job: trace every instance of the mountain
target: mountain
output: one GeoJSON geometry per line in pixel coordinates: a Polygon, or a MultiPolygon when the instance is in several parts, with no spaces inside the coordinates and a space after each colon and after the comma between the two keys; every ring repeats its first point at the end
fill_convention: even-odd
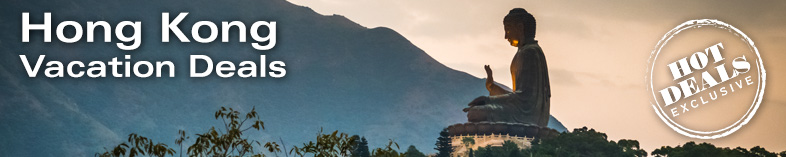
{"type": "MultiPolygon", "coordinates": [[[[435,60],[395,31],[385,27],[365,28],[340,15],[323,16],[306,7],[294,5],[283,0],[193,1],[43,1],[7,0],[1,2],[0,37],[0,131],[4,138],[0,141],[0,156],[90,156],[106,147],[110,148],[125,140],[128,133],[136,133],[173,146],[177,130],[185,130],[190,134],[206,132],[209,127],[222,123],[214,119],[213,113],[222,106],[232,107],[245,113],[255,106],[267,128],[258,138],[275,141],[283,140],[287,148],[314,138],[320,128],[365,136],[373,147],[380,147],[391,138],[402,145],[413,145],[426,152],[431,152],[439,132],[448,125],[467,121],[461,109],[471,100],[486,93],[483,80],[445,66],[435,60]],[[115,57],[122,59],[124,55],[132,55],[131,61],[153,61],[170,60],[176,64],[176,78],[49,78],[42,76],[29,78],[18,55],[37,56],[45,53],[47,60],[90,62],[94,60],[107,61],[115,57]],[[228,43],[180,43],[171,35],[173,42],[161,43],[161,12],[169,12],[173,18],[180,12],[190,13],[181,24],[181,30],[189,36],[194,22],[206,20],[215,22],[239,20],[249,25],[255,21],[277,21],[277,45],[272,50],[262,51],[253,49],[249,42],[238,43],[235,35],[228,43]],[[29,43],[21,43],[21,12],[30,12],[31,23],[43,23],[43,12],[52,12],[53,30],[60,21],[76,21],[84,26],[86,21],[106,21],[114,27],[119,21],[142,21],[142,44],[135,51],[124,51],[117,48],[117,37],[104,44],[102,32],[96,34],[98,42],[88,43],[83,40],[70,44],[60,42],[52,31],[53,42],[44,44],[42,31],[32,31],[29,43]],[[204,78],[188,78],[189,55],[209,55],[215,62],[226,60],[236,63],[247,60],[256,61],[260,55],[266,55],[268,60],[285,61],[287,73],[284,78],[219,78],[214,75],[204,78]]],[[[549,125],[561,131],[566,130],[555,118],[549,125]]],[[[66,34],[74,34],[73,30],[66,29],[66,34]]]]}

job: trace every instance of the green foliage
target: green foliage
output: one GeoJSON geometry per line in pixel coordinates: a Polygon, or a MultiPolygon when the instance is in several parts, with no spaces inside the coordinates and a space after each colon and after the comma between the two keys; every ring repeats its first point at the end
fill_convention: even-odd
{"type": "Polygon", "coordinates": [[[622,147],[623,147],[623,151],[627,153],[632,153],[634,156],[641,157],[647,156],[647,152],[646,151],[641,149],[640,146],[639,142],[637,140],[621,139],[617,144],[622,147]]]}
{"type": "Polygon", "coordinates": [[[370,151],[368,147],[368,142],[365,137],[362,137],[360,142],[359,144],[358,153],[360,156],[361,157],[370,157],[370,151]]]}
{"type": "Polygon", "coordinates": [[[399,149],[399,145],[395,142],[393,140],[389,140],[389,142],[386,147],[382,148],[376,148],[374,151],[373,150],[371,155],[374,157],[404,157],[404,155],[403,153],[399,153],[395,150],[399,149]],[[395,146],[396,149],[392,149],[394,148],[391,146],[395,146]]]}
{"type": "Polygon", "coordinates": [[[522,156],[522,150],[518,148],[518,145],[511,141],[505,141],[502,146],[503,147],[494,147],[490,146],[482,147],[478,148],[478,150],[474,151],[474,156],[477,157],[517,157],[522,156]]]}
{"type": "Polygon", "coordinates": [[[760,157],[777,157],[777,154],[768,151],[764,148],[759,146],[756,146],[752,148],[751,147],[750,151],[752,154],[760,157]]]}
{"type": "MultiPolygon", "coordinates": [[[[608,140],[605,133],[583,127],[570,132],[564,132],[553,138],[533,141],[531,148],[521,150],[513,141],[505,141],[502,147],[481,147],[476,150],[469,149],[468,156],[487,157],[549,156],[570,157],[603,157],[607,156],[620,157],[646,156],[647,152],[641,149],[638,141],[623,139],[618,142],[608,140]]],[[[188,156],[266,156],[257,148],[264,147],[269,152],[280,152],[279,145],[275,142],[268,142],[263,145],[260,141],[248,139],[248,131],[260,131],[265,129],[254,108],[241,119],[240,113],[231,108],[223,107],[213,115],[215,119],[220,119],[224,125],[219,129],[212,127],[205,133],[197,135],[196,142],[187,148],[188,156]]],[[[363,157],[425,157],[425,155],[413,146],[409,147],[405,153],[398,153],[399,145],[391,140],[386,147],[374,149],[370,154],[366,138],[356,135],[349,138],[347,134],[336,131],[330,134],[323,134],[321,129],[317,136],[316,142],[311,141],[299,147],[294,147],[286,155],[294,153],[300,156],[312,155],[316,157],[333,157],[342,156],[363,157]]],[[[652,151],[651,155],[659,157],[663,156],[676,157],[786,157],[786,150],[779,153],[770,152],[759,146],[748,149],[738,147],[731,149],[727,147],[720,148],[708,143],[697,144],[691,141],[676,147],[664,146],[652,151]]],[[[94,155],[103,157],[138,156],[174,156],[175,150],[162,143],[156,143],[145,137],[130,133],[127,141],[116,146],[112,149],[94,155]]],[[[443,129],[436,143],[437,157],[449,157],[453,150],[447,129],[443,129]]],[[[175,143],[180,146],[180,155],[182,156],[183,143],[189,139],[185,131],[180,130],[175,143]]],[[[475,140],[470,137],[462,138],[462,144],[469,147],[475,144],[475,140]]]]}
{"type": "Polygon", "coordinates": [[[453,151],[453,147],[451,145],[451,141],[449,137],[449,133],[447,128],[444,128],[439,134],[441,135],[437,138],[436,147],[437,148],[433,148],[438,151],[436,155],[436,157],[450,157],[450,155],[453,151]]]}
{"type": "Polygon", "coordinates": [[[511,141],[505,141],[503,144],[502,148],[502,152],[505,153],[500,155],[507,155],[511,157],[515,157],[522,156],[522,149],[519,149],[518,145],[511,141]]]}
{"type": "MultiPolygon", "coordinates": [[[[182,130],[179,130],[178,132],[179,138],[175,140],[175,143],[180,146],[180,151],[178,152],[184,152],[182,151],[183,147],[182,143],[186,140],[190,138],[189,136],[186,136],[186,132],[182,130]]],[[[180,153],[180,156],[182,157],[182,153],[180,153]]]]}
{"type": "Polygon", "coordinates": [[[350,157],[370,157],[370,153],[368,147],[368,143],[365,137],[361,137],[357,135],[355,135],[350,138],[352,139],[359,142],[353,146],[350,157]]]}
{"type": "Polygon", "coordinates": [[[405,157],[426,157],[426,155],[419,151],[414,145],[410,145],[407,150],[404,154],[405,157]]]}
{"type": "Polygon", "coordinates": [[[471,146],[475,144],[475,140],[471,137],[464,137],[462,140],[462,142],[465,146],[465,148],[469,148],[471,146]]]}
{"type": "Polygon", "coordinates": [[[160,143],[155,143],[151,140],[133,133],[129,135],[127,142],[122,143],[115,147],[111,151],[107,149],[105,153],[96,154],[96,156],[105,157],[115,157],[126,156],[133,157],[143,155],[154,156],[161,157],[167,154],[172,155],[176,152],[171,148],[169,148],[166,144],[160,143]]]}
{"type": "Polygon", "coordinates": [[[304,143],[300,148],[296,146],[290,150],[290,153],[294,152],[296,154],[300,156],[305,156],[311,154],[316,157],[325,157],[348,156],[352,149],[356,144],[356,140],[350,137],[345,133],[341,133],[339,134],[337,130],[330,134],[323,134],[321,129],[317,136],[316,142],[310,141],[308,143],[304,143]]]}
{"type": "MultiPolygon", "coordinates": [[[[703,143],[697,144],[694,141],[688,142],[681,146],[672,147],[668,146],[662,146],[661,148],[655,149],[652,153],[653,156],[659,157],[663,156],[676,157],[740,157],[776,157],[779,155],[775,153],[767,151],[767,150],[759,146],[754,147],[749,150],[739,147],[732,149],[727,147],[721,148],[708,143],[703,143]]],[[[786,151],[780,153],[781,157],[786,156],[786,151]]]]}
{"type": "Polygon", "coordinates": [[[398,153],[399,145],[391,139],[387,146],[382,148],[376,148],[369,154],[366,138],[361,136],[360,141],[357,141],[358,137],[357,135],[350,137],[347,134],[336,131],[330,134],[323,134],[321,129],[317,136],[316,142],[312,141],[305,143],[300,147],[296,146],[289,151],[299,156],[307,156],[312,155],[315,157],[327,157],[350,156],[357,156],[368,157],[369,155],[373,157],[405,157],[405,153],[398,153]]]}
{"type": "Polygon", "coordinates": [[[278,143],[272,142],[268,142],[263,146],[260,141],[248,139],[243,137],[245,132],[252,129],[258,131],[264,130],[264,124],[258,116],[254,108],[241,119],[239,111],[229,108],[221,107],[221,109],[215,113],[215,119],[220,119],[224,124],[223,129],[216,129],[216,127],[211,127],[206,133],[200,134],[196,134],[197,136],[195,143],[188,148],[188,156],[266,156],[260,151],[255,151],[254,145],[267,148],[269,152],[276,152],[280,151],[278,143]]]}
{"type": "Polygon", "coordinates": [[[564,132],[553,138],[537,141],[533,141],[533,144],[531,148],[523,151],[522,154],[527,154],[535,156],[553,156],[572,157],[576,156],[587,157],[604,157],[608,156],[621,157],[646,156],[646,151],[639,149],[638,141],[632,140],[622,140],[622,145],[615,142],[607,140],[607,134],[584,127],[582,128],[576,129],[572,132],[564,132]]]}
{"type": "MultiPolygon", "coordinates": [[[[210,128],[206,133],[200,134],[195,134],[197,137],[192,145],[187,148],[188,156],[216,156],[220,157],[235,156],[254,156],[259,157],[266,156],[262,150],[256,150],[255,148],[265,147],[268,152],[276,153],[281,151],[280,145],[275,142],[268,142],[263,145],[260,141],[249,139],[249,131],[259,131],[264,130],[264,122],[261,121],[253,107],[250,112],[245,114],[241,119],[240,112],[230,108],[223,107],[215,113],[214,118],[223,122],[223,126],[217,130],[215,126],[210,128]]],[[[396,151],[400,146],[391,140],[385,148],[378,148],[369,153],[368,142],[363,136],[359,141],[357,135],[350,137],[347,134],[336,131],[330,134],[323,134],[321,129],[317,136],[316,142],[312,141],[305,143],[300,147],[296,146],[284,155],[288,155],[294,153],[300,156],[312,155],[316,157],[327,157],[348,156],[351,154],[358,157],[402,157],[406,155],[396,151]]],[[[111,150],[107,150],[102,153],[96,153],[96,156],[107,157],[114,157],[127,156],[131,157],[140,156],[157,156],[159,157],[169,155],[173,157],[175,150],[162,143],[155,143],[151,140],[133,133],[129,135],[128,141],[120,144],[111,150]]],[[[180,155],[183,155],[183,143],[191,138],[182,129],[177,132],[179,136],[174,142],[180,146],[180,155]]],[[[424,155],[412,147],[413,153],[409,156],[415,156],[420,157],[424,155]]]]}
{"type": "Polygon", "coordinates": [[[468,152],[468,156],[473,157],[473,153],[474,155],[472,148],[469,148],[475,144],[475,140],[471,137],[464,137],[461,141],[463,142],[461,143],[465,146],[464,148],[468,149],[467,154],[468,152]]]}
{"type": "MultiPolygon", "coordinates": [[[[238,112],[231,108],[220,107],[222,108],[215,113],[215,119],[221,119],[224,125],[222,130],[211,127],[209,131],[203,134],[198,134],[195,143],[188,147],[188,156],[266,156],[260,152],[254,149],[254,145],[266,148],[270,152],[280,152],[279,145],[274,142],[268,142],[263,146],[258,140],[249,140],[247,135],[246,138],[242,136],[252,129],[258,131],[264,130],[264,124],[259,118],[254,108],[241,119],[238,112]]],[[[142,155],[157,156],[174,155],[175,150],[162,143],[153,144],[152,140],[133,133],[129,135],[128,143],[122,143],[110,151],[108,149],[106,152],[95,155],[105,157],[112,157],[127,156],[132,157],[142,155]]],[[[174,142],[180,146],[180,155],[183,156],[183,142],[191,138],[182,130],[177,131],[179,136],[174,142]]]]}

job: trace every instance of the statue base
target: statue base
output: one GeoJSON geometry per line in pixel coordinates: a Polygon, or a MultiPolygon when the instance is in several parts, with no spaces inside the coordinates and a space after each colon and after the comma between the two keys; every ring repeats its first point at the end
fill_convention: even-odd
{"type": "Polygon", "coordinates": [[[471,122],[467,123],[454,124],[448,127],[448,131],[451,139],[451,144],[454,150],[451,156],[456,157],[463,157],[468,156],[468,147],[476,151],[480,147],[492,146],[493,147],[501,147],[505,141],[510,141],[516,143],[520,149],[525,149],[530,147],[532,141],[536,139],[549,138],[559,135],[559,132],[551,128],[539,126],[531,124],[513,123],[485,122],[471,122]],[[466,138],[472,138],[475,144],[466,144],[462,141],[466,138]]]}

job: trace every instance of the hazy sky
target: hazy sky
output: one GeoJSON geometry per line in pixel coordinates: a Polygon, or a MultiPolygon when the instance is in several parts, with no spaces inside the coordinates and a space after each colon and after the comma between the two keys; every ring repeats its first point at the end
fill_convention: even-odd
{"type": "Polygon", "coordinates": [[[405,0],[385,1],[344,0],[290,0],[295,4],[307,6],[324,15],[339,14],[369,28],[384,26],[394,29],[437,60],[452,68],[484,78],[483,65],[492,65],[497,82],[510,85],[509,63],[517,50],[504,41],[502,19],[511,8],[521,7],[526,9],[537,18],[537,33],[536,38],[543,49],[548,62],[553,94],[551,114],[557,118],[568,128],[587,126],[607,133],[611,139],[637,139],[649,153],[658,146],[683,144],[688,141],[709,142],[720,146],[731,147],[741,146],[747,149],[759,144],[771,151],[781,152],[786,148],[786,97],[782,97],[786,92],[786,44],[786,9],[786,1],[757,1],[751,4],[744,1],[607,1],[603,2],[575,1],[492,1],[484,3],[467,0],[441,1],[405,0]],[[645,78],[648,58],[653,48],[664,34],[686,20],[705,18],[718,19],[736,27],[751,37],[760,51],[768,74],[764,101],[752,121],[730,136],[713,140],[701,140],[688,138],[673,131],[658,118],[651,106],[645,78]]]}

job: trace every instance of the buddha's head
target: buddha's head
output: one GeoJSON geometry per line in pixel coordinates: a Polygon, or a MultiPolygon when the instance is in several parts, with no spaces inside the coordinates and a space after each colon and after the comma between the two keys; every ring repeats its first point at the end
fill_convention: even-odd
{"type": "Polygon", "coordinates": [[[503,23],[505,31],[505,37],[512,46],[517,47],[524,42],[531,40],[534,40],[536,27],[536,22],[534,17],[523,8],[515,8],[510,10],[508,14],[504,17],[503,23]]]}

